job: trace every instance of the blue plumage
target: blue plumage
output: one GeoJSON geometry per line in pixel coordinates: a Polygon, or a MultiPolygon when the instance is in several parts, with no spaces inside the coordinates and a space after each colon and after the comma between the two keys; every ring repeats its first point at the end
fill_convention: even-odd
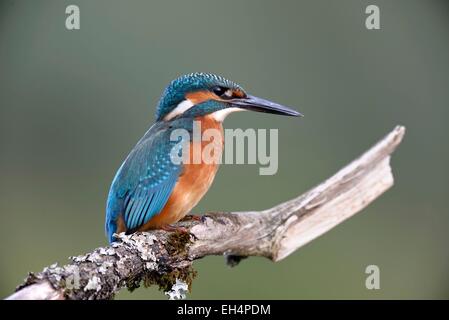
{"type": "Polygon", "coordinates": [[[182,169],[181,165],[173,162],[170,157],[171,149],[180,141],[170,141],[170,135],[173,130],[181,128],[191,131],[192,123],[191,119],[182,118],[171,122],[157,122],[151,127],[133,149],[120,167],[112,183],[108,197],[106,213],[106,231],[109,241],[113,242],[113,235],[117,230],[116,220],[122,213],[127,230],[132,231],[145,223],[161,211],[168,199],[177,181],[182,169]]]}

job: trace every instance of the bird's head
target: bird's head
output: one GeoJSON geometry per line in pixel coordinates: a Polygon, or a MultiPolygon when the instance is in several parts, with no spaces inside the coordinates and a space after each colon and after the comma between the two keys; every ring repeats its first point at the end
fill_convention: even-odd
{"type": "Polygon", "coordinates": [[[184,75],[172,81],[165,90],[160,100],[157,108],[156,117],[156,121],[169,121],[179,117],[196,117],[208,115],[212,115],[217,121],[223,121],[228,114],[237,111],[249,110],[268,113],[290,116],[302,116],[299,112],[276,103],[249,95],[245,91],[241,86],[222,77],[213,74],[205,73],[191,73],[193,74],[184,75]]]}

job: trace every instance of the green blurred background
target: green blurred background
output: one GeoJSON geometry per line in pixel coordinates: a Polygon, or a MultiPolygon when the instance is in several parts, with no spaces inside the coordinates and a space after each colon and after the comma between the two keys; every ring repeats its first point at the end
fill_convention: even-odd
{"type": "MultiPolygon", "coordinates": [[[[195,263],[198,274],[190,298],[268,298],[308,299],[449,298],[449,216],[448,209],[449,171],[448,119],[449,112],[449,5],[447,1],[400,0],[394,1],[157,1],[23,1],[1,0],[0,8],[0,297],[7,296],[29,271],[37,271],[56,261],[67,262],[67,258],[106,244],[103,228],[105,200],[113,175],[128,152],[151,124],[159,95],[170,80],[181,74],[197,71],[213,72],[239,82],[251,93],[295,107],[306,115],[301,120],[253,113],[234,114],[224,123],[227,128],[279,128],[279,170],[276,176],[259,176],[257,166],[223,165],[213,186],[195,211],[264,209],[302,193],[339,169],[398,124],[407,126],[406,138],[392,160],[396,186],[362,212],[277,264],[261,258],[250,258],[234,269],[226,267],[222,257],[209,257],[195,263]],[[68,31],[65,27],[65,7],[70,4],[79,5],[81,12],[81,31],[68,31]],[[379,5],[381,12],[381,30],[370,31],[365,28],[365,7],[370,4],[379,5]],[[365,266],[377,264],[381,272],[381,289],[372,291],[365,289],[365,266]]],[[[132,294],[123,290],[117,298],[166,299],[156,288],[138,290],[132,294]]]]}

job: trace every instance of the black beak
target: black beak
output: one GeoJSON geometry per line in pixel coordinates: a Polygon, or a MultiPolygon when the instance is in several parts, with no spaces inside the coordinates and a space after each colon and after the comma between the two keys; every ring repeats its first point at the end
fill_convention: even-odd
{"type": "Polygon", "coordinates": [[[260,112],[275,114],[289,116],[298,116],[302,117],[302,114],[294,110],[282,105],[260,98],[248,95],[247,97],[243,98],[235,99],[231,101],[231,106],[239,108],[246,110],[250,110],[260,112]]]}

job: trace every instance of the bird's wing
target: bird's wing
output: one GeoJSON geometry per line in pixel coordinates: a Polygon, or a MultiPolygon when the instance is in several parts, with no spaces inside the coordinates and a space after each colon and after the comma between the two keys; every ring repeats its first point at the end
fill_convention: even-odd
{"type": "Polygon", "coordinates": [[[171,159],[171,154],[173,147],[181,141],[170,141],[171,127],[155,127],[153,126],[139,142],[129,155],[118,171],[111,187],[108,201],[107,220],[115,222],[119,214],[123,214],[124,220],[127,230],[133,230],[143,225],[162,210],[166,203],[181,173],[182,165],[174,163],[171,159]]]}

